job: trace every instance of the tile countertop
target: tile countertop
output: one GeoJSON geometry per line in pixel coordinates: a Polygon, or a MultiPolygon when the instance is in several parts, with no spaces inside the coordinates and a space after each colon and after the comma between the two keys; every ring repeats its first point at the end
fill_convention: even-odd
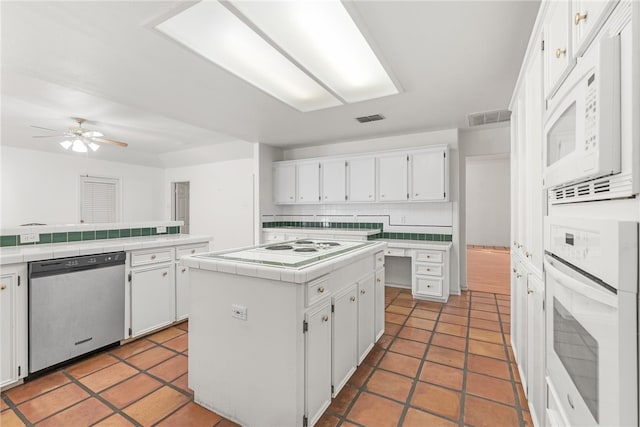
{"type": "Polygon", "coordinates": [[[370,229],[338,228],[332,228],[310,227],[306,228],[296,227],[270,227],[261,229],[265,232],[289,233],[297,231],[301,233],[310,234],[329,234],[333,235],[337,234],[350,235],[366,236],[378,234],[383,230],[379,229],[370,229]]]}
{"type": "Polygon", "coordinates": [[[377,239],[373,241],[382,241],[387,243],[389,248],[421,249],[449,250],[452,246],[452,242],[423,241],[419,240],[411,240],[389,239],[377,239]]]}
{"type": "MultiPolygon", "coordinates": [[[[297,283],[305,283],[348,265],[365,257],[386,249],[388,243],[376,240],[367,242],[364,246],[334,257],[327,258],[299,268],[291,268],[279,266],[261,265],[246,262],[203,258],[203,254],[183,257],[180,261],[182,265],[192,268],[217,272],[248,276],[265,279],[297,283]]],[[[239,250],[250,248],[239,248],[239,250]]]]}
{"type": "Polygon", "coordinates": [[[136,237],[87,241],[68,243],[45,244],[5,247],[0,248],[0,265],[35,261],[58,258],[121,251],[126,251],[178,245],[202,243],[210,241],[210,236],[180,234],[136,237]]]}

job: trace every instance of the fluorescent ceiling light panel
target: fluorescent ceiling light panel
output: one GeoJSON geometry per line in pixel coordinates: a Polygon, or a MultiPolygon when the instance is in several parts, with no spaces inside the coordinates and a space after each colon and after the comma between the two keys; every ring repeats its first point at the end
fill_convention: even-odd
{"type": "Polygon", "coordinates": [[[208,59],[273,96],[301,111],[311,111],[341,105],[341,101],[306,74],[226,8],[217,1],[203,1],[194,5],[156,26],[157,29],[208,59]]]}
{"type": "Polygon", "coordinates": [[[230,3],[277,45],[348,103],[352,103],[399,93],[396,87],[340,0],[308,1],[245,1],[231,0],[230,3]]]}

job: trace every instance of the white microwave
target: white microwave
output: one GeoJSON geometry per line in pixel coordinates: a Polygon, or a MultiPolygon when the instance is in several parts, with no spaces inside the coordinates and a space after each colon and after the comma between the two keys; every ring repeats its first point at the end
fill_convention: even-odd
{"type": "Polygon", "coordinates": [[[620,36],[603,37],[577,64],[554,98],[553,106],[547,113],[545,122],[543,151],[544,159],[544,188],[555,188],[613,174],[619,173],[621,168],[620,149],[621,140],[620,95],[620,36]]]}

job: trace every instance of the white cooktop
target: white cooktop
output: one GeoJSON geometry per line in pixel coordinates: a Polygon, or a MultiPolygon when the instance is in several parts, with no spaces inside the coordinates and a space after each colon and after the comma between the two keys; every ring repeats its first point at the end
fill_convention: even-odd
{"type": "Polygon", "coordinates": [[[367,246],[372,243],[360,241],[355,242],[349,241],[327,241],[315,239],[298,240],[274,243],[251,248],[218,253],[197,255],[198,257],[252,263],[269,266],[288,267],[300,268],[321,260],[330,258],[367,246]]]}

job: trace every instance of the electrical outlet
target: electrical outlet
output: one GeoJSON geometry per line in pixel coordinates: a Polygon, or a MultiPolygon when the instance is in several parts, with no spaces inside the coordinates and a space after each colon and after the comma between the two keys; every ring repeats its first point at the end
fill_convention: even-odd
{"type": "Polygon", "coordinates": [[[37,233],[26,233],[24,234],[20,234],[20,242],[21,244],[28,243],[35,243],[39,242],[39,234],[37,233]]]}
{"type": "Polygon", "coordinates": [[[232,311],[232,317],[236,318],[247,321],[247,307],[239,305],[234,304],[233,303],[231,307],[232,311]]]}
{"type": "Polygon", "coordinates": [[[166,233],[167,231],[167,230],[166,226],[157,226],[156,228],[156,232],[159,233],[166,233]]]}

